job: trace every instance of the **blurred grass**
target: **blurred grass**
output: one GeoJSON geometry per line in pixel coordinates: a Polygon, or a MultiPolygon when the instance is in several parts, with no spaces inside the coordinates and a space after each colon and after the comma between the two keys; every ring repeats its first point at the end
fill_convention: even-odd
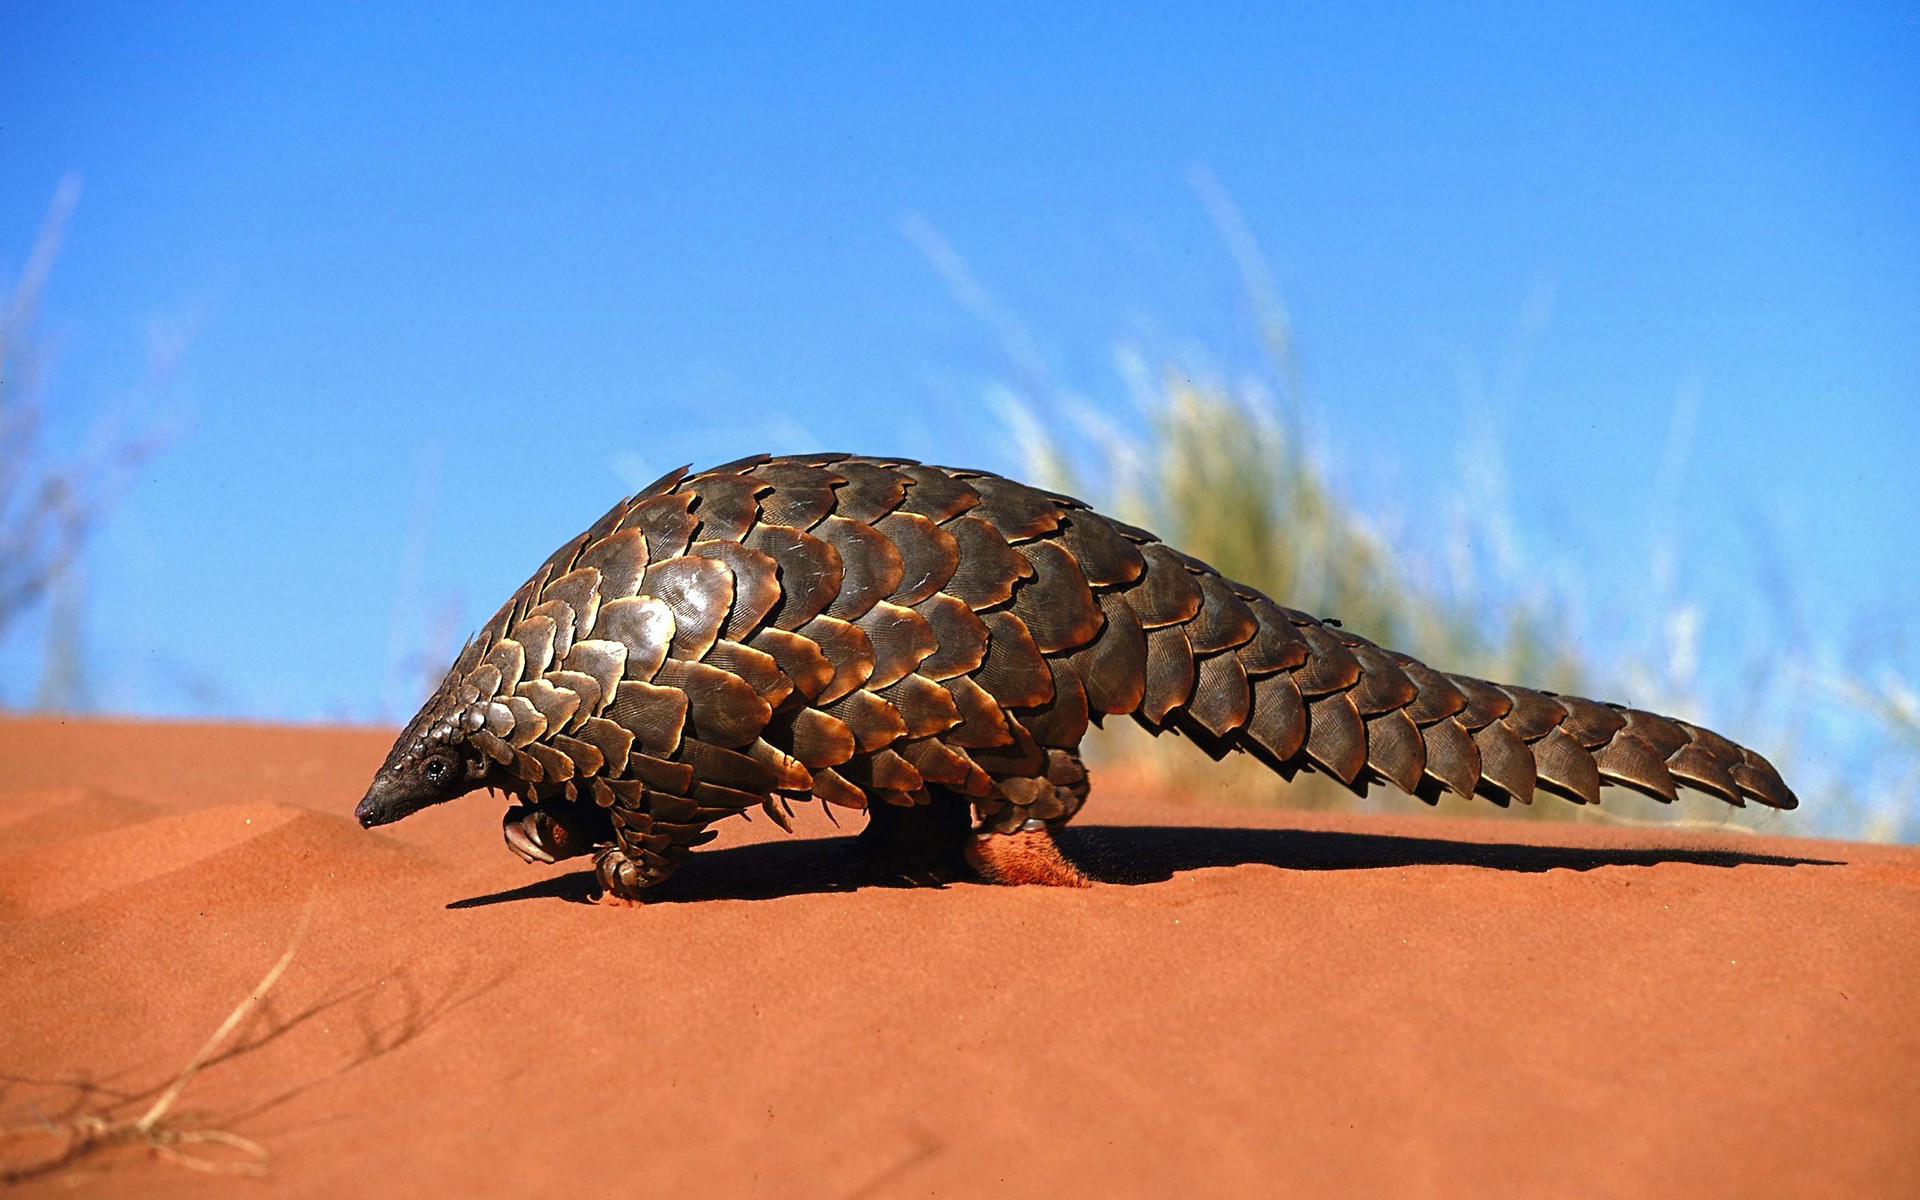
{"type": "MultiPolygon", "coordinates": [[[[1328,466],[1327,436],[1304,419],[1292,323],[1261,250],[1228,193],[1203,167],[1189,179],[1235,265],[1262,352],[1253,368],[1228,375],[1204,349],[1152,357],[1123,344],[1116,358],[1137,410],[1092,405],[1053,385],[1018,320],[998,308],[955,250],[923,219],[908,233],[960,302],[999,334],[1012,381],[991,390],[1032,478],[1135,523],[1291,607],[1338,619],[1355,632],[1448,671],[1628,704],[1707,726],[1769,757],[1801,798],[1799,810],[1737,809],[1688,790],[1671,806],[1620,788],[1605,788],[1602,806],[1577,805],[1543,793],[1530,807],[1444,796],[1440,810],[1518,818],[1676,824],[1920,843],[1920,612],[1897,600],[1880,622],[1810,620],[1763,527],[1754,591],[1765,614],[1737,628],[1708,628],[1706,608],[1681,587],[1685,517],[1674,497],[1698,398],[1684,387],[1676,401],[1665,483],[1644,548],[1649,585],[1589,606],[1577,561],[1527,551],[1506,489],[1504,453],[1491,435],[1465,439],[1454,471],[1430,471],[1427,495],[1363,505],[1328,466]],[[1702,646],[1712,645],[1715,671],[1701,672],[1702,646]]],[[[1144,773],[1148,785],[1229,802],[1424,812],[1423,802],[1378,784],[1363,799],[1310,772],[1288,784],[1243,755],[1215,765],[1177,736],[1153,738],[1130,722],[1115,722],[1089,739],[1090,757],[1144,773]]],[[[1547,326],[1552,289],[1537,287],[1525,306],[1506,386],[1516,387],[1531,343],[1547,326]]]]}
{"type": "MultiPolygon", "coordinates": [[[[1366,512],[1343,492],[1274,394],[1275,383],[1254,378],[1233,382],[1171,365],[1149,372],[1136,355],[1122,355],[1143,420],[1130,426],[1068,404],[1081,436],[1069,448],[1026,402],[1005,391],[999,397],[1037,482],[1080,496],[1296,608],[1339,619],[1353,631],[1449,671],[1656,709],[1714,728],[1772,758],[1803,799],[1798,813],[1734,808],[1690,792],[1672,807],[1621,789],[1608,789],[1602,807],[1580,806],[1543,794],[1532,805],[1502,810],[1485,801],[1445,797],[1440,809],[1486,815],[1631,823],[1654,821],[1889,840],[1920,836],[1920,699],[1891,659],[1839,658],[1829,646],[1756,646],[1736,704],[1717,704],[1700,687],[1691,663],[1700,632],[1700,609],[1674,597],[1659,609],[1655,588],[1631,600],[1657,606],[1626,623],[1626,630],[1658,630],[1644,645],[1624,645],[1575,621],[1581,600],[1565,571],[1527,563],[1513,548],[1509,515],[1482,495],[1423,497],[1411,513],[1366,512]]],[[[1215,765],[1177,737],[1152,738],[1128,722],[1116,722],[1090,746],[1094,758],[1145,774],[1147,785],[1241,803],[1425,812],[1423,802],[1377,784],[1363,801],[1322,777],[1305,773],[1289,785],[1243,755],[1215,765]]]]}
{"type": "MultiPolygon", "coordinates": [[[[86,616],[88,595],[84,556],[90,538],[112,510],[135,470],[165,441],[157,429],[126,434],[108,412],[96,419],[81,446],[66,453],[50,445],[45,433],[51,409],[46,380],[52,355],[50,341],[36,325],[39,305],[81,190],[77,176],[61,179],[18,277],[0,291],[0,707],[21,703],[28,670],[16,667],[16,653],[32,659],[26,636],[38,625],[39,677],[30,697],[33,707],[48,711],[79,711],[92,708],[86,616]]],[[[157,381],[163,369],[152,363],[147,383],[157,381]]]]}

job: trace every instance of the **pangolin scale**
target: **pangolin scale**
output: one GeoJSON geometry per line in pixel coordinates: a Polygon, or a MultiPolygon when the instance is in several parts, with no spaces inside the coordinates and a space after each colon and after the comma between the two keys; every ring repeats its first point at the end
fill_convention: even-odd
{"type": "Polygon", "coordinates": [[[868,812],[864,841],[913,870],[965,863],[990,880],[1071,885],[1084,881],[1051,840],[1088,795],[1078,746],[1089,725],[1115,714],[1192,739],[1215,758],[1246,751],[1289,778],[1304,768],[1326,773],[1357,792],[1381,781],[1431,801],[1444,792],[1528,804],[1538,789],[1587,804],[1613,783],[1671,802],[1679,786],[1783,809],[1797,801],[1768,761],[1706,729],[1639,710],[1444,673],[1235,583],[1142,530],[1102,516],[1080,501],[984,472],[842,455],[749,458],[696,474],[679,469],[625,500],[551,556],[464,648],[446,678],[400,736],[355,813],[369,828],[484,787],[516,799],[503,821],[507,844],[531,863],[591,853],[606,892],[630,900],[667,877],[720,819],[759,808],[784,825],[797,799],[868,812]]]}

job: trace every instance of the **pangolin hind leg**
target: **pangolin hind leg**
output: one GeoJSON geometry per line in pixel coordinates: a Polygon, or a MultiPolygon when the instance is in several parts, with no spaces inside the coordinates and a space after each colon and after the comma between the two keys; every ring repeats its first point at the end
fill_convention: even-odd
{"type": "Polygon", "coordinates": [[[1030,819],[1027,825],[1008,833],[981,831],[972,836],[966,848],[966,860],[983,879],[997,884],[1067,887],[1089,886],[1086,876],[1064,857],[1055,840],[1053,831],[1038,819],[1030,819]]]}
{"type": "Polygon", "coordinates": [[[605,901],[635,903],[643,899],[642,893],[663,880],[665,875],[650,869],[616,841],[602,844],[594,848],[595,876],[602,890],[601,900],[605,901]]]}
{"type": "Polygon", "coordinates": [[[927,788],[919,798],[926,802],[907,805],[892,803],[876,798],[869,802],[867,826],[858,837],[858,849],[873,871],[886,877],[921,884],[938,884],[964,877],[968,872],[963,850],[970,835],[970,811],[966,798],[942,788],[927,788]]]}
{"type": "Polygon", "coordinates": [[[966,846],[966,860],[982,878],[995,883],[1071,887],[1087,887],[1088,878],[1063,855],[1054,836],[1081,808],[1089,791],[1088,775],[1076,751],[1051,748],[1044,750],[1044,774],[995,778],[994,793],[976,803],[980,823],[966,846]]]}
{"type": "Polygon", "coordinates": [[[595,873],[607,899],[630,902],[642,900],[642,893],[663,883],[691,853],[693,849],[717,836],[701,820],[670,822],[624,799],[615,801],[606,811],[610,819],[613,840],[595,845],[595,873]]]}

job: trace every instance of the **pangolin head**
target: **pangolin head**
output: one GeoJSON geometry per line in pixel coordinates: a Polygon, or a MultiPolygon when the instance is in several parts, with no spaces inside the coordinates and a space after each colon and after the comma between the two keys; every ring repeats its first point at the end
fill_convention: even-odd
{"type": "Polygon", "coordinates": [[[397,821],[428,806],[448,801],[487,785],[491,761],[470,740],[478,711],[462,701],[457,670],[423,706],[399,737],[354,812],[361,825],[369,828],[397,821]]]}

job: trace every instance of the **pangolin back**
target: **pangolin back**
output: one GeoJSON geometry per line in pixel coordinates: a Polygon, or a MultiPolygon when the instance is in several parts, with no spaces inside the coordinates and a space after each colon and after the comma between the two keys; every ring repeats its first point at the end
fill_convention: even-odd
{"type": "Polygon", "coordinates": [[[821,455],[748,459],[696,474],[678,470],[622,502],[546,561],[467,645],[441,688],[397,744],[388,769],[435,741],[464,741],[491,761],[484,783],[512,791],[561,829],[563,812],[602,810],[602,878],[625,893],[662,879],[718,818],[809,797],[850,809],[925,806],[937,796],[966,798],[980,834],[1054,828],[1072,816],[1087,791],[1076,749],[1091,722],[1125,713],[1153,732],[1183,733],[1215,756],[1248,751],[1287,777],[1309,767],[1358,791],[1381,780],[1430,801],[1445,792],[1529,803],[1538,789],[1588,804],[1611,782],[1669,801],[1684,784],[1737,804],[1793,808],[1796,798],[1765,759],[1703,728],[1639,710],[1444,673],[1260,594],[1134,527],[1103,517],[1079,501],[990,474],[897,460],[821,455]]]}

